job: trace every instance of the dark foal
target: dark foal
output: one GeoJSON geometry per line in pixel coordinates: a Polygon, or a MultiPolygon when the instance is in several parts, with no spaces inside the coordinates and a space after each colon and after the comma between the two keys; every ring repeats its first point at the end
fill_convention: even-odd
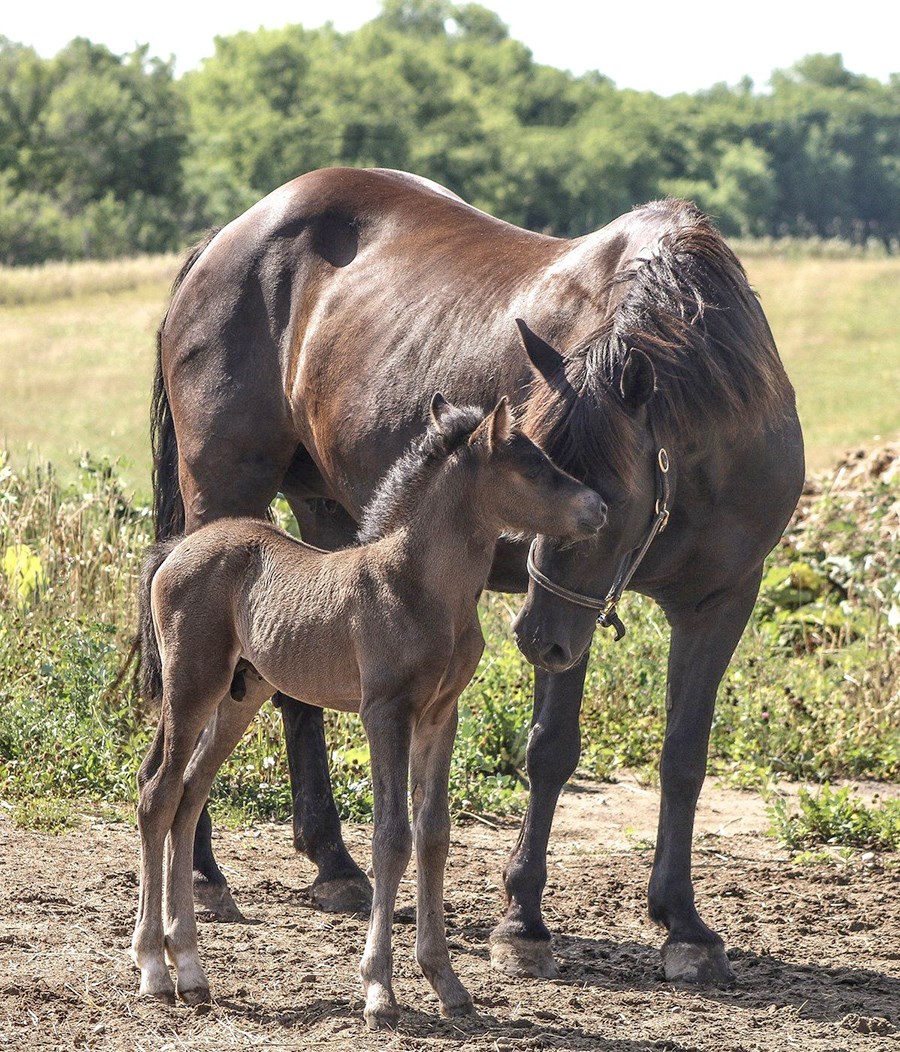
{"type": "Polygon", "coordinates": [[[418,872],[416,957],[446,1016],[470,1012],[472,1000],[451,967],[444,930],[443,881],[449,842],[448,773],[457,720],[457,699],[473,675],[484,646],[476,610],[501,530],[586,538],[604,526],[607,508],[599,496],[556,467],[530,440],[511,426],[505,399],[491,412],[453,408],[438,395],[432,404],[432,428],[389,473],[364,516],[360,547],[327,554],[298,542],[267,522],[249,519],[220,519],[180,541],[158,544],[147,560],[142,591],[142,659],[146,695],[160,698],[161,716],[156,737],[140,772],[141,890],[131,954],[141,970],[141,993],[171,1000],[175,993],[165,954],[177,970],[177,993],[190,1004],[209,1000],[208,981],[199,960],[191,886],[193,837],[214,777],[265,700],[278,688],[319,706],[359,712],[369,741],[374,789],[374,898],[368,937],[360,968],[366,998],[365,1017],[371,1028],[395,1023],[399,1012],[392,988],[391,929],[397,890],[415,839],[418,872]],[[167,835],[170,840],[163,921],[163,855],[167,835]],[[415,834],[411,835],[407,810],[410,780],[415,834]]]}
{"type": "MultiPolygon", "coordinates": [[[[455,402],[490,407],[506,394],[520,409],[524,430],[567,470],[603,495],[610,507],[609,525],[598,537],[567,548],[539,538],[531,562],[544,579],[582,598],[582,605],[528,579],[528,542],[499,542],[487,587],[530,593],[515,630],[522,650],[536,667],[533,727],[528,743],[529,807],[505,876],[509,906],[492,939],[493,963],[507,972],[553,975],[549,931],[541,915],[548,838],[557,797],[579,758],[579,715],[588,648],[606,596],[656,519],[659,450],[669,454],[669,524],[653,540],[627,585],[659,603],[671,626],[658,848],[649,891],[650,914],[666,928],[665,972],[672,979],[726,981],[734,978],[721,941],[697,913],[691,879],[692,826],[718,684],[750,614],[764,560],[791,515],[804,478],[803,447],[793,396],[765,318],[740,264],[709,221],[685,201],[648,204],[573,242],[521,230],[472,208],[444,189],[405,173],[331,168],[303,176],[279,189],[199,247],[184,266],[160,331],[154,414],[157,528],[160,539],[228,515],[263,516],[275,493],[284,492],[307,540],[327,549],[351,544],[363,509],[388,467],[422,427],[424,399],[438,387],[455,402]],[[529,322],[522,330],[528,358],[513,324],[517,316],[529,322]],[[543,376],[536,383],[528,356],[543,376]]],[[[360,907],[370,890],[344,845],[330,790],[321,711],[284,698],[282,706],[295,804],[295,842],[319,868],[313,891],[324,908],[360,907]]],[[[227,886],[213,859],[208,820],[203,820],[195,843],[195,893],[220,913],[232,907],[227,886]]]]}

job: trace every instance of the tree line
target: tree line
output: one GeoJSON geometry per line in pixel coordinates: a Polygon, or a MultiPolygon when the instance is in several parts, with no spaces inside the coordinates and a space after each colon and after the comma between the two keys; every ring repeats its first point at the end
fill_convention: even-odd
{"type": "Polygon", "coordinates": [[[32,47],[0,37],[0,263],[27,264],[55,258],[101,258],[179,248],[206,227],[227,222],[270,190],[304,171],[332,164],[404,168],[436,180],[491,214],[533,229],[571,237],[596,228],[638,203],[669,194],[690,198],[715,217],[726,235],[819,236],[894,244],[900,235],[900,74],[885,83],[847,71],[840,55],[811,55],[772,77],[771,90],[760,94],[749,80],[670,98],[619,88],[597,71],[578,76],[535,62],[527,46],[513,39],[498,16],[478,3],[455,4],[445,0],[385,0],[380,15],[352,33],[297,25],[216,38],[215,52],[199,69],[176,78],[172,64],[149,55],[146,46],[124,56],[84,39],[76,39],[52,59],[41,59],[32,47]]]}

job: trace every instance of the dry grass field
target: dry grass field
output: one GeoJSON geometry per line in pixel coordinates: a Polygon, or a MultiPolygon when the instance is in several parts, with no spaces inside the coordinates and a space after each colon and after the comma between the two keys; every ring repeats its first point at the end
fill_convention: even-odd
{"type": "MultiPolygon", "coordinates": [[[[0,375],[3,379],[0,407],[0,448],[7,447],[15,464],[51,460],[64,475],[83,451],[125,460],[123,474],[142,496],[148,491],[148,402],[154,350],[154,332],[166,304],[168,286],[178,264],[173,256],[119,262],[54,265],[15,271],[0,269],[0,375]]],[[[759,293],[798,396],[811,470],[828,467],[843,449],[879,436],[886,439],[900,435],[900,332],[896,305],[900,302],[900,259],[833,259],[758,257],[748,258],[749,276],[759,293]]]]}

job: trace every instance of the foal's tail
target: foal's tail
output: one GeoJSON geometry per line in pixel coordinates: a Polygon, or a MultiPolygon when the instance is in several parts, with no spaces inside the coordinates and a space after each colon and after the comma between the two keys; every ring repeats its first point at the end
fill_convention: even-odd
{"type": "MultiPolygon", "coordinates": [[[[162,338],[168,315],[168,309],[157,330],[156,339],[157,355],[151,403],[151,441],[153,456],[154,521],[157,541],[183,533],[185,522],[184,508],[178,482],[178,448],[171,411],[162,371],[162,338]]],[[[172,286],[171,295],[172,299],[193,266],[219,231],[212,228],[202,240],[190,250],[172,286]]]]}
{"type": "Polygon", "coordinates": [[[181,540],[178,535],[159,542],[149,548],[143,562],[139,590],[139,676],[140,694],[146,702],[158,703],[162,696],[162,662],[151,611],[151,587],[153,579],[164,561],[181,540]]]}

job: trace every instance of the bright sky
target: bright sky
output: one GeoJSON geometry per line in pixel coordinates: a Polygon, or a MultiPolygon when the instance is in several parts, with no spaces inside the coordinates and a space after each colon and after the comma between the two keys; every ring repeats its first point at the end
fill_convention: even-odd
{"type": "MultiPolygon", "coordinates": [[[[842,53],[847,69],[886,81],[891,73],[900,73],[897,24],[884,0],[857,0],[849,5],[791,0],[752,0],[744,5],[714,0],[621,0],[616,4],[591,0],[481,0],[510,26],[511,35],[527,44],[538,61],[580,73],[593,68],[610,77],[618,86],[667,94],[705,89],[718,82],[737,83],[746,73],[761,90],[774,69],[786,68],[810,52],[842,53]]],[[[377,15],[381,0],[220,0],[206,5],[185,0],[150,0],[144,3],[53,0],[49,3],[22,0],[4,5],[0,33],[12,40],[32,45],[44,56],[51,56],[74,36],[85,36],[118,52],[130,51],[136,43],[150,43],[151,53],[167,58],[175,54],[179,73],[192,68],[213,52],[213,37],[262,26],[276,28],[294,21],[311,28],[331,20],[340,31],[352,30],[377,15]]]]}

